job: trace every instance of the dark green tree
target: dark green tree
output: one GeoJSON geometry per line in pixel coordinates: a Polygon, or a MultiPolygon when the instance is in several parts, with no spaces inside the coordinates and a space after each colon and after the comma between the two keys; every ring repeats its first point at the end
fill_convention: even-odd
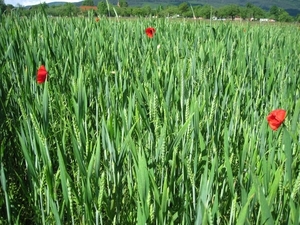
{"type": "Polygon", "coordinates": [[[297,14],[296,19],[297,22],[300,23],[300,14],[297,14]]]}
{"type": "Polygon", "coordinates": [[[164,6],[163,5],[159,5],[156,9],[155,11],[155,15],[158,16],[160,15],[158,14],[164,10],[164,6]]]}
{"type": "Polygon", "coordinates": [[[152,11],[151,7],[147,5],[145,6],[144,6],[141,8],[142,12],[142,16],[148,16],[152,15],[153,12],[152,11]]]}
{"type": "Polygon", "coordinates": [[[45,9],[49,8],[48,4],[44,2],[40,4],[39,5],[39,9],[42,10],[47,10],[45,9]]]}
{"type": "Polygon", "coordinates": [[[280,9],[275,5],[273,5],[270,9],[269,14],[270,12],[270,16],[276,20],[278,20],[279,15],[280,13],[280,9]]]}
{"type": "Polygon", "coordinates": [[[3,14],[5,11],[5,14],[9,14],[10,13],[14,10],[16,9],[13,5],[9,4],[8,3],[5,7],[4,12],[3,10],[3,14]]]}
{"type": "Polygon", "coordinates": [[[167,17],[168,16],[167,7],[165,6],[160,6],[157,10],[157,16],[160,17],[167,17]]]}
{"type": "Polygon", "coordinates": [[[82,4],[82,6],[94,6],[94,1],[92,0],[84,0],[82,4]]]}
{"type": "Polygon", "coordinates": [[[59,9],[63,7],[57,6],[52,6],[48,8],[47,11],[48,15],[56,17],[61,16],[60,11],[59,9]]]}
{"type": "Polygon", "coordinates": [[[139,16],[137,17],[143,16],[143,12],[141,8],[139,7],[133,7],[132,10],[132,15],[135,16],[139,16]]]}
{"type": "Polygon", "coordinates": [[[246,6],[246,8],[252,8],[254,5],[250,3],[247,3],[246,6]]]}
{"type": "Polygon", "coordinates": [[[180,14],[179,10],[177,6],[171,5],[173,6],[170,6],[165,9],[167,13],[167,16],[172,17],[176,16],[180,14]]]}
{"type": "MultiPolygon", "coordinates": [[[[127,17],[132,15],[132,7],[122,7],[124,8],[120,7],[118,7],[117,6],[116,11],[118,15],[118,16],[127,17]]],[[[112,12],[111,15],[113,14],[112,12]]]]}
{"type": "Polygon", "coordinates": [[[64,12],[65,15],[63,16],[74,16],[78,15],[79,11],[78,6],[77,8],[74,4],[70,3],[65,3],[67,4],[64,4],[62,8],[63,8],[64,12]]]}
{"type": "Polygon", "coordinates": [[[262,8],[255,6],[253,6],[252,11],[252,16],[254,19],[258,19],[266,17],[266,10],[265,12],[262,8]]]}
{"type": "Polygon", "coordinates": [[[246,14],[245,17],[248,18],[253,18],[254,5],[250,3],[247,3],[245,9],[245,11],[242,10],[243,15],[244,13],[246,14]]]}
{"type": "Polygon", "coordinates": [[[288,15],[290,14],[284,10],[282,10],[278,17],[278,21],[281,22],[292,22],[294,20],[292,16],[288,15]]]}
{"type": "Polygon", "coordinates": [[[209,19],[211,16],[212,15],[214,14],[214,8],[213,10],[212,6],[209,5],[205,5],[196,10],[197,11],[197,15],[198,15],[206,19],[209,19]]]}
{"type": "Polygon", "coordinates": [[[181,3],[178,7],[180,14],[182,14],[188,11],[189,11],[189,6],[187,2],[182,2],[184,3],[181,3]]]}
{"type": "Polygon", "coordinates": [[[97,6],[99,15],[104,16],[108,16],[108,7],[106,2],[104,1],[100,1],[97,6]]]}
{"type": "Polygon", "coordinates": [[[7,4],[6,6],[6,10],[11,10],[15,8],[12,4],[7,4]]]}
{"type": "Polygon", "coordinates": [[[241,11],[241,16],[242,18],[246,17],[244,18],[250,18],[248,19],[253,18],[255,20],[262,18],[266,16],[266,12],[261,8],[254,5],[250,3],[247,3],[246,5],[245,12],[242,8],[241,11]]]}
{"type": "Polygon", "coordinates": [[[6,10],[6,6],[4,2],[4,0],[0,0],[0,15],[6,10]]]}
{"type": "Polygon", "coordinates": [[[217,9],[215,13],[215,16],[218,18],[225,18],[229,15],[227,15],[227,11],[223,9],[225,8],[223,7],[221,7],[217,9]]]}
{"type": "Polygon", "coordinates": [[[128,7],[128,2],[124,0],[120,0],[118,3],[119,7],[123,8],[128,7]]]}
{"type": "Polygon", "coordinates": [[[242,19],[246,19],[251,17],[249,16],[247,7],[240,7],[240,15],[242,19]]]}
{"type": "Polygon", "coordinates": [[[240,14],[240,10],[238,5],[231,4],[231,5],[226,6],[224,7],[225,13],[227,16],[231,17],[232,20],[234,20],[234,18],[240,14]]]}

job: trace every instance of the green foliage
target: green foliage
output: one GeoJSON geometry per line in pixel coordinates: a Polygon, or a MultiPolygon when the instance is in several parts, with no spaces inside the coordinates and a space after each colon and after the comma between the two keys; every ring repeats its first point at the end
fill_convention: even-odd
{"type": "Polygon", "coordinates": [[[278,17],[278,21],[283,22],[292,22],[294,20],[293,17],[291,17],[285,10],[283,13],[282,11],[278,17]]]}
{"type": "MultiPolygon", "coordinates": [[[[253,18],[253,20],[257,20],[261,18],[267,18],[274,19],[281,22],[291,22],[295,20],[284,10],[275,6],[271,8],[269,13],[258,7],[252,4],[248,3],[245,7],[236,5],[228,5],[216,8],[209,5],[200,6],[202,5],[191,6],[189,2],[184,2],[178,5],[159,6],[155,7],[146,4],[142,6],[129,6],[127,1],[122,0],[115,5],[110,4],[105,1],[99,1],[97,6],[98,8],[98,14],[94,9],[93,11],[94,17],[98,15],[113,17],[117,15],[125,17],[133,16],[140,17],[146,17],[152,15],[160,17],[183,17],[188,18],[197,17],[201,17],[205,19],[209,19],[213,17],[229,19],[233,19],[236,17],[240,17],[246,20],[253,18]]],[[[9,14],[16,9],[21,16],[32,16],[38,13],[45,13],[50,16],[74,16],[81,15],[88,16],[88,11],[81,12],[75,3],[67,3],[63,5],[58,5],[49,7],[46,3],[41,3],[43,4],[35,5],[28,9],[22,7],[14,8],[8,5],[5,9],[6,14],[9,14]]],[[[86,1],[82,3],[88,6],[93,5],[93,1],[87,2],[86,1]]]]}
{"type": "Polygon", "coordinates": [[[118,6],[122,8],[124,8],[128,7],[128,2],[124,0],[119,0],[118,2],[118,6]]]}
{"type": "Polygon", "coordinates": [[[195,13],[198,17],[202,17],[206,19],[208,19],[212,17],[210,16],[216,14],[214,13],[214,9],[210,6],[208,5],[207,5],[200,7],[196,8],[195,13]]]}
{"type": "Polygon", "coordinates": [[[227,5],[223,7],[219,10],[222,11],[224,16],[227,17],[231,17],[232,21],[235,17],[236,15],[237,17],[240,13],[240,10],[238,5],[227,5]]]}
{"type": "Polygon", "coordinates": [[[266,12],[262,9],[259,7],[255,6],[251,4],[247,4],[245,10],[241,12],[243,13],[242,17],[245,18],[253,18],[255,20],[262,18],[265,18],[266,16],[266,12]]]}
{"type": "Polygon", "coordinates": [[[187,12],[190,8],[187,2],[185,2],[181,3],[178,7],[179,11],[181,14],[187,12]]]}
{"type": "Polygon", "coordinates": [[[73,4],[71,3],[65,3],[64,5],[55,7],[50,7],[47,11],[48,15],[55,16],[75,16],[79,14],[80,9],[73,4]]]}
{"type": "Polygon", "coordinates": [[[92,0],[85,0],[82,2],[82,6],[94,6],[94,1],[92,0]]]}
{"type": "Polygon", "coordinates": [[[0,15],[6,10],[6,6],[3,0],[0,0],[0,15]]]}
{"type": "Polygon", "coordinates": [[[132,15],[144,17],[149,16],[152,14],[152,10],[151,7],[147,6],[143,6],[145,7],[133,7],[131,13],[132,11],[132,15]]]}
{"type": "Polygon", "coordinates": [[[98,3],[98,7],[97,5],[99,15],[109,16],[108,15],[108,6],[106,2],[105,1],[101,1],[98,3]]]}
{"type": "Polygon", "coordinates": [[[300,184],[299,167],[300,113],[299,66],[299,36],[295,31],[295,26],[272,26],[253,23],[207,22],[181,19],[179,23],[165,19],[101,19],[96,23],[93,17],[50,18],[42,14],[35,14],[28,18],[7,15],[1,23],[0,36],[0,107],[0,183],[0,220],[8,224],[224,224],[299,224],[299,188],[300,184]],[[288,112],[284,126],[275,132],[269,128],[265,117],[274,108],[284,108],[288,112]],[[43,63],[49,72],[47,83],[38,85],[36,81],[37,69],[43,63]],[[144,30],[150,26],[155,27],[156,32],[152,40],[146,36],[144,30]]]}
{"type": "Polygon", "coordinates": [[[280,14],[280,9],[275,5],[273,5],[270,9],[269,11],[270,15],[274,17],[275,21],[276,19],[277,21],[280,14]]]}
{"type": "Polygon", "coordinates": [[[295,19],[289,15],[284,9],[280,8],[279,8],[276,6],[272,6],[269,12],[270,16],[270,18],[277,20],[275,21],[284,22],[291,22],[295,19]]]}

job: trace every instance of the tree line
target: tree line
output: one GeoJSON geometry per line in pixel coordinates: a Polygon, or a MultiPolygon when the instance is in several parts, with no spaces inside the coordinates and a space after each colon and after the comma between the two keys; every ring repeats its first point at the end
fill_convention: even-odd
{"type": "MultiPolygon", "coordinates": [[[[262,18],[266,18],[281,22],[294,22],[292,21],[300,22],[300,13],[295,17],[293,17],[285,10],[274,5],[267,11],[248,2],[246,6],[242,6],[231,4],[216,8],[209,5],[191,5],[187,2],[184,2],[178,5],[168,5],[166,6],[160,5],[154,8],[148,5],[142,6],[129,6],[126,0],[120,0],[117,5],[109,4],[104,0],[100,1],[97,6],[92,9],[87,10],[83,7],[79,7],[72,3],[67,3],[60,5],[50,6],[45,3],[38,4],[29,8],[19,5],[15,7],[11,5],[5,5],[3,0],[0,0],[0,9],[1,13],[7,14],[17,10],[21,16],[29,16],[41,11],[45,12],[48,16],[86,16],[91,13],[99,17],[105,16],[112,17],[118,16],[125,17],[164,17],[162,18],[171,17],[198,18],[209,19],[213,18],[220,19],[229,19],[233,20],[236,18],[240,18],[244,20],[258,20],[262,18]]],[[[93,0],[84,0],[81,6],[94,6],[93,0]]]]}

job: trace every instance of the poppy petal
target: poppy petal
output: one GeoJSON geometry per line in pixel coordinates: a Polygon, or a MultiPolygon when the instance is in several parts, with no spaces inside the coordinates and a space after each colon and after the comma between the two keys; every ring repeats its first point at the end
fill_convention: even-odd
{"type": "Polygon", "coordinates": [[[37,83],[40,84],[44,83],[46,81],[48,72],[47,71],[44,65],[41,65],[38,70],[37,72],[37,76],[36,80],[37,78],[37,83]]]}
{"type": "Polygon", "coordinates": [[[271,129],[275,131],[276,130],[279,128],[284,121],[286,116],[286,110],[280,109],[275,109],[277,110],[273,110],[266,118],[268,122],[271,129]]]}
{"type": "Polygon", "coordinates": [[[156,31],[155,28],[151,27],[149,27],[145,29],[145,31],[146,35],[150,38],[154,38],[153,37],[156,31]]]}

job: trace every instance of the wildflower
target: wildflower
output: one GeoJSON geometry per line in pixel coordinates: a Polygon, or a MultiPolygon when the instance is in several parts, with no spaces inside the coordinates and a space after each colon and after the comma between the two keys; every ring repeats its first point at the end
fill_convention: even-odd
{"type": "Polygon", "coordinates": [[[284,121],[286,116],[286,110],[282,109],[275,109],[277,110],[274,110],[267,116],[267,120],[271,129],[275,131],[277,130],[284,121]]]}
{"type": "Polygon", "coordinates": [[[151,27],[149,27],[145,29],[145,31],[146,35],[150,38],[154,38],[153,37],[156,31],[155,28],[151,27]]]}
{"type": "Polygon", "coordinates": [[[37,76],[36,80],[37,78],[37,83],[40,84],[44,83],[46,81],[48,72],[47,71],[44,66],[45,65],[41,65],[38,70],[37,72],[37,76]]]}

